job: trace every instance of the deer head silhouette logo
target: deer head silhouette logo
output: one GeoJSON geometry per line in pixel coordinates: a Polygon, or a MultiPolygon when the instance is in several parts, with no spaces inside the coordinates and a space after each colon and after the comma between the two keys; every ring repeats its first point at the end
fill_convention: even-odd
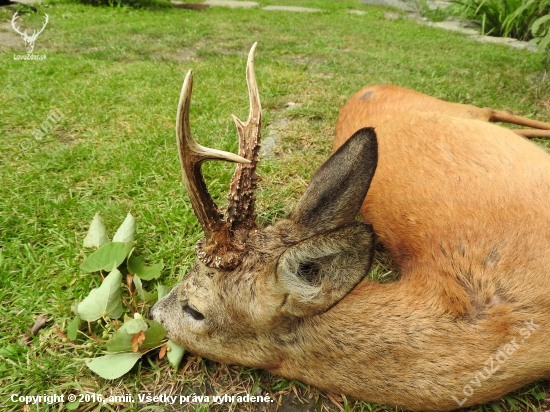
{"type": "Polygon", "coordinates": [[[19,26],[16,26],[16,20],[19,16],[18,15],[19,12],[16,12],[13,16],[11,22],[12,26],[17,33],[21,35],[21,36],[25,42],[25,46],[28,54],[32,53],[33,51],[36,39],[45,28],[49,20],[49,17],[46,13],[45,16],[44,23],[41,29],[37,31],[34,29],[32,35],[28,35],[26,29],[23,33],[19,30],[19,26]]]}

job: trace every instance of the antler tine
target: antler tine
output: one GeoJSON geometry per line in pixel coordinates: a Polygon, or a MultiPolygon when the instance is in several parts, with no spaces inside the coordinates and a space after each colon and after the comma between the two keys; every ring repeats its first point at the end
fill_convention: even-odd
{"type": "Polygon", "coordinates": [[[246,71],[246,77],[249,95],[250,108],[247,121],[244,123],[233,115],[239,136],[239,154],[252,161],[247,165],[238,164],[231,181],[227,219],[234,233],[242,232],[245,237],[251,229],[256,228],[254,209],[255,198],[254,191],[256,189],[259,176],[256,171],[260,146],[261,124],[261,106],[254,67],[254,59],[257,42],[255,42],[249,52],[246,71]]]}
{"type": "Polygon", "coordinates": [[[221,160],[239,163],[250,163],[250,161],[240,156],[231,153],[204,147],[198,144],[192,137],[189,119],[189,113],[193,81],[192,71],[189,71],[185,78],[177,110],[176,129],[177,142],[183,178],[194,211],[205,234],[205,241],[200,241],[197,247],[197,255],[205,264],[220,267],[230,267],[236,265],[236,252],[231,245],[228,223],[223,220],[223,216],[209,194],[201,172],[201,164],[206,160],[221,160]]]}

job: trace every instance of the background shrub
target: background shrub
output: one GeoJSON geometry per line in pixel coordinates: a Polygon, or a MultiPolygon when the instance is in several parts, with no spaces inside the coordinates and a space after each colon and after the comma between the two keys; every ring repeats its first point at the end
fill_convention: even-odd
{"type": "Polygon", "coordinates": [[[459,6],[458,10],[465,18],[479,20],[481,21],[482,29],[482,34],[500,37],[511,37],[519,40],[526,41],[530,40],[539,34],[531,30],[534,24],[542,18],[547,18],[550,12],[550,0],[455,0],[454,3],[459,6]]]}

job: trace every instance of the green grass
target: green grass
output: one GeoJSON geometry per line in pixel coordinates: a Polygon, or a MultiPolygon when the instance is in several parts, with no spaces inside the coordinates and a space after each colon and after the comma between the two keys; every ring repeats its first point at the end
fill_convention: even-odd
{"type": "Polygon", "coordinates": [[[531,28],[533,24],[537,19],[550,13],[550,1],[544,0],[453,0],[454,4],[458,6],[457,11],[466,18],[480,20],[483,34],[501,37],[510,37],[525,41],[532,39],[533,35],[531,28]]]}
{"type": "MultiPolygon", "coordinates": [[[[358,1],[276,0],[260,2],[323,8],[325,13],[306,14],[213,8],[198,13],[181,9],[141,10],[62,4],[39,6],[38,22],[46,11],[51,20],[36,42],[35,53],[48,55],[44,61],[14,61],[13,54],[25,54],[22,40],[16,37],[12,46],[0,43],[0,346],[14,351],[0,362],[0,410],[22,410],[22,405],[9,402],[8,394],[31,395],[61,393],[133,394],[151,389],[159,393],[224,393],[269,391],[286,404],[299,396],[312,404],[338,410],[325,395],[303,385],[248,368],[226,367],[188,355],[177,375],[164,363],[150,358],[121,380],[109,382],[90,374],[82,360],[98,351],[78,341],[73,345],[64,342],[53,326],[64,332],[72,316],[71,303],[84,298],[99,282],[96,275],[81,274],[78,265],[83,259],[82,241],[94,213],[99,210],[112,234],[129,210],[138,219],[138,251],[152,262],[165,261],[163,282],[172,285],[182,278],[193,261],[194,243],[201,235],[183,189],[174,141],[175,109],[184,74],[192,68],[196,76],[191,116],[193,134],[202,144],[236,152],[236,134],[229,114],[245,118],[248,110],[244,74],[245,57],[253,41],[259,41],[256,69],[264,113],[264,136],[270,122],[289,117],[279,158],[260,164],[259,220],[266,224],[287,213],[303,191],[311,174],[329,155],[337,110],[358,89],[371,83],[393,83],[450,101],[508,109],[540,119],[550,119],[547,79],[541,83],[543,56],[496,45],[476,43],[459,35],[417,25],[408,19],[386,20],[381,8],[362,6],[358,1]],[[52,321],[27,348],[17,344],[39,314],[48,314],[52,321]],[[65,116],[39,141],[32,135],[54,109],[65,116]],[[351,7],[368,11],[364,17],[345,13],[351,7]],[[285,110],[288,101],[302,104],[285,110]]],[[[550,393],[549,384],[542,381],[486,406],[470,410],[539,410],[550,393]]],[[[213,196],[223,204],[232,169],[229,165],[207,164],[205,175],[213,196]]],[[[370,411],[378,407],[345,399],[345,410],[370,411]]],[[[10,33],[11,11],[0,9],[0,20],[8,24],[1,35],[10,33]]],[[[135,404],[103,406],[100,410],[136,410],[135,404]]],[[[97,404],[86,404],[80,410],[97,410],[97,404]]],[[[57,406],[42,405],[40,410],[59,410],[57,406]]],[[[195,410],[218,410],[201,406],[195,410]]]]}

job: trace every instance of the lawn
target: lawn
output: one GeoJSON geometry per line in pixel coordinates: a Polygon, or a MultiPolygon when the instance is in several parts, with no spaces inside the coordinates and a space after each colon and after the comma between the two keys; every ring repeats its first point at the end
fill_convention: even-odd
{"type": "MultiPolygon", "coordinates": [[[[193,68],[195,79],[191,116],[193,134],[203,145],[236,152],[237,142],[231,113],[246,119],[248,104],[244,74],[246,55],[253,42],[259,42],[255,66],[264,114],[263,137],[279,135],[271,158],[261,162],[257,208],[260,223],[267,224],[289,212],[317,167],[329,156],[337,111],[354,92],[370,83],[394,83],[449,101],[506,109],[540,120],[550,120],[549,80],[544,75],[544,56],[493,44],[481,44],[457,34],[423,26],[410,19],[387,19],[382,8],[366,6],[355,0],[334,1],[260,0],[261,5],[279,4],[324,8],[323,13],[298,13],[213,7],[200,12],[181,9],[138,10],[127,8],[103,8],[61,3],[38,5],[38,16],[20,18],[38,28],[46,12],[50,22],[37,39],[34,54],[47,56],[39,61],[14,60],[14,54],[25,54],[24,42],[11,31],[11,10],[0,9],[0,35],[13,40],[0,43],[0,389],[0,410],[61,410],[59,404],[26,407],[10,401],[10,395],[96,394],[206,394],[269,393],[284,406],[279,410],[395,410],[325,394],[307,386],[248,368],[228,367],[187,355],[176,373],[165,361],[149,355],[122,379],[107,381],[89,371],[83,359],[99,354],[101,345],[86,338],[86,327],[73,343],[63,336],[74,315],[70,307],[100,284],[99,275],[80,272],[79,265],[89,252],[81,244],[94,214],[100,212],[111,235],[130,211],[137,219],[137,251],[151,263],[165,261],[161,282],[170,286],[181,280],[194,260],[194,246],[201,234],[182,185],[174,138],[175,111],[184,74],[193,68]],[[42,313],[51,321],[28,346],[17,343],[42,313]],[[348,14],[350,8],[364,10],[364,15],[348,14]],[[46,134],[36,132],[50,118],[46,134]]],[[[492,403],[471,410],[495,411],[548,410],[550,383],[538,382],[492,403]]],[[[207,163],[204,175],[214,198],[223,205],[232,171],[230,164],[207,163]]],[[[76,410],[161,410],[166,404],[137,405],[130,402],[101,405],[81,401],[76,410]]],[[[274,410],[274,405],[212,405],[196,403],[188,410],[274,410]]]]}

